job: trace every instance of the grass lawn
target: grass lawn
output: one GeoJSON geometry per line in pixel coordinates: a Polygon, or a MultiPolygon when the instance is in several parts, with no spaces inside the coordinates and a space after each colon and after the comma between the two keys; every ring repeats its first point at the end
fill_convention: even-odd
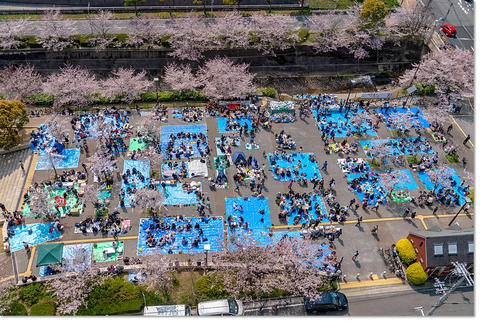
{"type": "Polygon", "coordinates": [[[353,0],[309,0],[309,5],[310,9],[345,9],[351,6],[355,3],[353,0]]]}

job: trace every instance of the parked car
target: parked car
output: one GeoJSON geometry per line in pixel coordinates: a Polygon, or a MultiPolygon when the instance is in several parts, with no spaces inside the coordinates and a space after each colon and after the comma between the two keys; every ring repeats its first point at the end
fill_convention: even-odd
{"type": "Polygon", "coordinates": [[[335,311],[346,310],[348,307],[348,301],[346,297],[343,293],[337,292],[331,292],[327,293],[321,293],[318,298],[305,298],[305,310],[309,313],[328,311],[335,311]]]}
{"type": "Polygon", "coordinates": [[[457,33],[457,32],[454,26],[447,24],[443,24],[442,26],[442,30],[447,36],[451,37],[455,37],[457,33]]]}
{"type": "Polygon", "coordinates": [[[143,315],[146,316],[163,316],[167,317],[180,316],[190,316],[191,314],[191,310],[189,306],[187,305],[165,305],[163,306],[145,306],[144,309],[143,315]]]}
{"type": "Polygon", "coordinates": [[[244,311],[242,302],[234,299],[224,299],[220,300],[216,300],[203,302],[198,303],[197,310],[199,316],[226,316],[230,315],[239,316],[243,315],[244,311]]]}

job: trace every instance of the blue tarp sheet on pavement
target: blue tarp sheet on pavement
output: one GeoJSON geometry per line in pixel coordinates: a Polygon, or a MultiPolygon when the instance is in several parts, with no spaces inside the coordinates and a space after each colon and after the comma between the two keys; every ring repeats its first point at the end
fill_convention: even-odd
{"type": "MultiPolygon", "coordinates": [[[[73,168],[77,168],[79,160],[80,153],[80,149],[65,149],[59,154],[63,157],[53,157],[53,161],[56,169],[73,168]]],[[[38,158],[35,170],[46,170],[53,169],[50,159],[48,156],[47,152],[40,152],[38,158]]]]}
{"type": "Polygon", "coordinates": [[[290,176],[285,175],[284,177],[280,177],[274,173],[276,180],[284,181],[288,181],[291,179],[297,181],[301,179],[299,175],[295,175],[293,171],[298,171],[300,174],[305,173],[306,180],[309,180],[313,178],[316,173],[318,179],[321,179],[321,175],[315,158],[313,162],[309,160],[309,156],[315,154],[311,153],[306,153],[302,154],[292,153],[291,156],[292,158],[290,163],[285,159],[281,159],[276,157],[272,154],[268,154],[267,157],[273,172],[272,158],[276,161],[276,165],[280,168],[288,168],[291,172],[290,176]],[[296,169],[295,166],[300,161],[301,165],[301,169],[296,169]]]}
{"type": "MultiPolygon", "coordinates": [[[[175,135],[180,132],[195,134],[201,133],[207,137],[207,129],[205,124],[196,124],[192,125],[182,125],[162,126],[161,141],[161,149],[164,153],[168,147],[169,140],[171,133],[175,135]]],[[[180,148],[181,144],[187,146],[191,146],[193,149],[193,154],[189,157],[201,157],[199,148],[198,148],[196,143],[197,139],[189,138],[182,138],[180,139],[176,138],[174,145],[174,149],[180,148]]],[[[200,146],[201,150],[204,151],[206,146],[205,144],[201,143],[200,146]]],[[[170,158],[170,156],[166,155],[165,158],[170,158]]],[[[185,157],[184,155],[181,157],[185,157]]]]}
{"type": "MultiPolygon", "coordinates": [[[[469,190],[467,186],[461,186],[461,180],[456,173],[455,169],[450,168],[446,170],[448,174],[455,183],[456,184],[446,187],[444,185],[439,179],[438,186],[434,191],[438,194],[442,188],[452,188],[455,194],[459,196],[459,204],[462,205],[466,202],[464,198],[469,190]]],[[[434,190],[435,185],[430,178],[425,172],[418,172],[417,174],[427,190],[434,190]]],[[[436,169],[432,170],[437,172],[442,170],[436,169]]],[[[454,198],[448,197],[450,200],[454,198]]]]}
{"type": "Polygon", "coordinates": [[[137,254],[140,255],[158,253],[168,254],[170,249],[172,254],[178,254],[180,249],[182,253],[204,253],[204,245],[209,244],[211,248],[208,252],[218,252],[223,250],[223,221],[221,217],[199,217],[183,218],[190,220],[192,227],[188,232],[186,228],[187,222],[184,220],[177,221],[175,217],[168,217],[164,218],[159,218],[156,223],[154,219],[140,218],[140,228],[138,242],[137,254]],[[147,231],[153,223],[154,229],[150,231],[157,242],[169,233],[174,232],[175,236],[173,241],[162,246],[156,245],[156,247],[148,247],[148,242],[147,231]],[[156,225],[162,221],[170,225],[175,222],[175,230],[156,229],[156,225]],[[199,231],[193,227],[198,223],[203,232],[203,236],[200,240],[197,247],[193,248],[192,244],[194,240],[199,235],[199,231]],[[187,241],[186,245],[182,243],[183,236],[187,241]],[[179,231],[180,227],[184,227],[183,231],[179,231]]]}
{"type": "Polygon", "coordinates": [[[389,139],[387,140],[370,140],[372,141],[365,140],[361,140],[360,143],[367,157],[371,157],[367,150],[377,142],[388,142],[391,151],[389,155],[403,155],[426,154],[433,154],[435,150],[433,150],[428,142],[425,138],[421,137],[420,140],[415,142],[416,138],[389,139]]]}
{"type": "Polygon", "coordinates": [[[394,128],[390,122],[390,117],[395,114],[406,117],[410,116],[410,121],[414,128],[427,128],[430,126],[427,120],[423,117],[423,113],[421,111],[418,107],[412,107],[410,108],[389,108],[387,113],[385,113],[385,109],[382,108],[377,110],[380,113],[385,114],[387,121],[387,127],[390,129],[394,128]]]}
{"type": "MultiPolygon", "coordinates": [[[[196,193],[193,191],[189,193],[182,188],[182,184],[178,184],[172,185],[166,184],[165,198],[162,204],[165,205],[194,205],[199,204],[199,200],[197,200],[196,193]]],[[[162,188],[161,185],[156,185],[161,192],[162,188]]],[[[200,185],[200,192],[201,190],[201,183],[200,185]]]]}
{"type": "MultiPolygon", "coordinates": [[[[217,121],[218,123],[219,133],[223,133],[240,132],[237,130],[231,130],[233,129],[226,130],[227,122],[228,118],[218,118],[217,121]]],[[[249,130],[253,129],[252,128],[250,119],[241,118],[239,119],[234,119],[242,126],[246,124],[247,124],[249,130]]]]}
{"type": "Polygon", "coordinates": [[[131,207],[131,199],[130,201],[131,195],[127,191],[128,187],[140,189],[148,185],[150,181],[150,165],[148,161],[132,160],[124,160],[123,174],[125,174],[128,168],[131,172],[134,167],[144,176],[145,179],[142,183],[139,179],[138,175],[132,176],[134,175],[130,174],[129,179],[129,183],[127,186],[122,179],[122,184],[121,188],[125,193],[126,197],[124,199],[125,207],[131,207]]]}
{"type": "Polygon", "coordinates": [[[30,247],[32,246],[59,238],[61,235],[57,229],[53,229],[52,233],[49,233],[49,230],[53,223],[38,223],[34,224],[15,226],[9,229],[14,231],[14,235],[10,237],[10,249],[12,252],[20,250],[24,248],[23,242],[27,242],[30,247]]]}

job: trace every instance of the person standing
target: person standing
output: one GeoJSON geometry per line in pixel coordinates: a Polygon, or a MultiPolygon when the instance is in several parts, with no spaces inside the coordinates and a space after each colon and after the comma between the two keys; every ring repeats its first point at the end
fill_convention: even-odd
{"type": "Polygon", "coordinates": [[[471,137],[470,134],[468,135],[467,136],[463,142],[463,145],[466,145],[468,141],[469,141],[471,137]]]}
{"type": "Polygon", "coordinates": [[[356,261],[359,255],[359,251],[357,250],[355,250],[353,255],[352,258],[353,261],[356,261]]]}
{"type": "Polygon", "coordinates": [[[321,169],[322,170],[327,171],[328,162],[326,161],[325,161],[322,166],[321,169]]]}
{"type": "Polygon", "coordinates": [[[19,161],[20,168],[21,168],[24,173],[25,171],[24,165],[22,161],[19,161]]]}

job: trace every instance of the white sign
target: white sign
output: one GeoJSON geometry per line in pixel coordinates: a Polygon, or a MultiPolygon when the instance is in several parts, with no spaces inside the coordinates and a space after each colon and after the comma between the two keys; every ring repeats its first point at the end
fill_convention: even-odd
{"type": "Polygon", "coordinates": [[[417,89],[418,88],[414,85],[408,88],[407,89],[408,94],[410,94],[416,91],[417,89]]]}

